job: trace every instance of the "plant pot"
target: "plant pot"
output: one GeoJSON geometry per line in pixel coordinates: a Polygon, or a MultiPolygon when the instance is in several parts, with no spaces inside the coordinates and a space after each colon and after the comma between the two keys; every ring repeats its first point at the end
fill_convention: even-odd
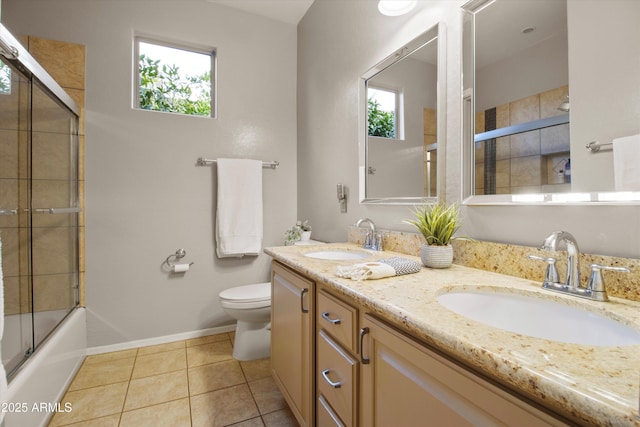
{"type": "Polygon", "coordinates": [[[420,251],[420,255],[422,262],[426,267],[433,268],[447,268],[451,266],[453,259],[453,248],[451,245],[443,246],[428,245],[422,244],[420,251]]]}
{"type": "Polygon", "coordinates": [[[309,241],[311,236],[312,231],[302,231],[301,234],[300,240],[303,241],[309,241]]]}

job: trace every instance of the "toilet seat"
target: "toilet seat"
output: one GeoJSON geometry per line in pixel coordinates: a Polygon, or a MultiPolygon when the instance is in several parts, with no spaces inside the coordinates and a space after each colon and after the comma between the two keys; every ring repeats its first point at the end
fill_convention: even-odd
{"type": "Polygon", "coordinates": [[[247,285],[230,288],[223,291],[218,295],[222,306],[228,308],[247,309],[267,307],[271,305],[271,282],[266,282],[257,284],[247,285]]]}

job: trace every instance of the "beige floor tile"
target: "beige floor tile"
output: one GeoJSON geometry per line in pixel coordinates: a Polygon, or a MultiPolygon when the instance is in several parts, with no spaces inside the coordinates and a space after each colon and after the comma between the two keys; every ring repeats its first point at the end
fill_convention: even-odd
{"type": "Polygon", "coordinates": [[[261,418],[262,417],[256,417],[242,422],[230,425],[229,427],[264,427],[264,424],[261,418]]]}
{"type": "Polygon", "coordinates": [[[240,362],[243,371],[248,382],[249,381],[253,381],[259,379],[265,378],[271,376],[271,369],[270,358],[267,358],[250,361],[244,361],[240,362]]]}
{"type": "Polygon", "coordinates": [[[261,414],[265,414],[288,407],[275,382],[272,377],[268,377],[259,380],[253,381],[248,384],[252,394],[261,414]]]}
{"type": "Polygon", "coordinates": [[[284,409],[274,412],[262,416],[266,427],[299,427],[299,425],[293,414],[288,407],[284,409]]]}
{"type": "Polygon", "coordinates": [[[187,370],[182,370],[131,380],[125,401],[124,410],[127,411],[179,399],[188,397],[188,391],[187,370]]]}
{"type": "Polygon", "coordinates": [[[137,357],[134,366],[132,377],[135,379],[183,369],[187,369],[185,349],[180,349],[140,356],[137,357]]]}
{"type": "Polygon", "coordinates": [[[113,360],[130,358],[137,356],[138,348],[131,349],[118,351],[99,354],[87,356],[84,361],[85,364],[92,363],[100,363],[113,360]]]}
{"type": "Polygon", "coordinates": [[[190,395],[194,395],[216,390],[223,388],[245,383],[246,381],[239,363],[234,360],[219,362],[195,367],[188,370],[189,386],[189,391],[190,395]]]}
{"type": "Polygon", "coordinates": [[[189,400],[186,398],[131,411],[123,412],[120,427],[191,427],[189,400]]]}
{"type": "Polygon", "coordinates": [[[221,341],[187,348],[187,358],[189,368],[232,359],[232,348],[229,340],[221,341]]]}
{"type": "Polygon", "coordinates": [[[220,341],[229,340],[229,333],[223,333],[221,334],[211,335],[190,339],[186,340],[186,346],[189,347],[206,344],[220,341]]]}
{"type": "Polygon", "coordinates": [[[85,360],[69,387],[69,391],[73,391],[97,386],[111,384],[129,380],[134,366],[135,357],[120,359],[109,359],[102,361],[99,359],[85,360]]]}
{"type": "Polygon", "coordinates": [[[244,384],[194,396],[191,397],[192,426],[197,427],[211,427],[224,426],[258,417],[259,413],[247,385],[244,384]]]}
{"type": "Polygon", "coordinates": [[[69,424],[65,425],[65,427],[118,427],[120,420],[121,414],[120,413],[112,415],[105,417],[97,418],[77,423],[69,424]]]}
{"type": "Polygon", "coordinates": [[[50,425],[53,426],[59,426],[114,414],[121,413],[128,385],[128,381],[119,383],[68,392],[61,401],[63,405],[67,402],[71,402],[72,410],[69,412],[60,412],[55,414],[50,425]]]}
{"type": "Polygon", "coordinates": [[[177,341],[173,342],[150,346],[142,347],[138,349],[138,356],[147,355],[167,351],[181,349],[185,348],[185,341],[177,341]]]}

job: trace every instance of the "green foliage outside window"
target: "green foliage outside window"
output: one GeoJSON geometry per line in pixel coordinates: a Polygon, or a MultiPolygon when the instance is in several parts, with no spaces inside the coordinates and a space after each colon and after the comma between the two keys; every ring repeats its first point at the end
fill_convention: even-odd
{"type": "Polygon", "coordinates": [[[142,109],[202,116],[211,116],[211,73],[207,72],[199,76],[181,76],[177,65],[160,64],[160,60],[152,59],[142,53],[139,58],[139,104],[142,109]]]}
{"type": "Polygon", "coordinates": [[[395,129],[395,116],[394,112],[381,110],[380,105],[376,100],[369,98],[368,101],[368,135],[389,138],[396,138],[395,129]]]}
{"type": "Polygon", "coordinates": [[[11,94],[11,68],[5,64],[0,61],[0,94],[11,94]]]}

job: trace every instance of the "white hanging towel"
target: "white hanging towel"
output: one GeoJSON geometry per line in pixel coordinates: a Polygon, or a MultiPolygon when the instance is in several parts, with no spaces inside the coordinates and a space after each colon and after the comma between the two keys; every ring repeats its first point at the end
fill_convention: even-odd
{"type": "MultiPolygon", "coordinates": [[[[2,261],[2,244],[0,238],[0,403],[4,408],[4,405],[7,401],[7,388],[6,373],[2,361],[2,357],[1,344],[3,335],[4,327],[4,291],[3,284],[2,261]]],[[[0,423],[2,425],[5,411],[0,411],[0,423]]]]}
{"type": "Polygon", "coordinates": [[[615,187],[615,191],[640,191],[640,134],[619,138],[613,140],[614,177],[615,187]]]}
{"type": "Polygon", "coordinates": [[[216,241],[216,253],[219,258],[230,257],[257,256],[261,250],[263,237],[262,167],[262,162],[257,160],[239,159],[217,159],[217,178],[216,241]]]}

